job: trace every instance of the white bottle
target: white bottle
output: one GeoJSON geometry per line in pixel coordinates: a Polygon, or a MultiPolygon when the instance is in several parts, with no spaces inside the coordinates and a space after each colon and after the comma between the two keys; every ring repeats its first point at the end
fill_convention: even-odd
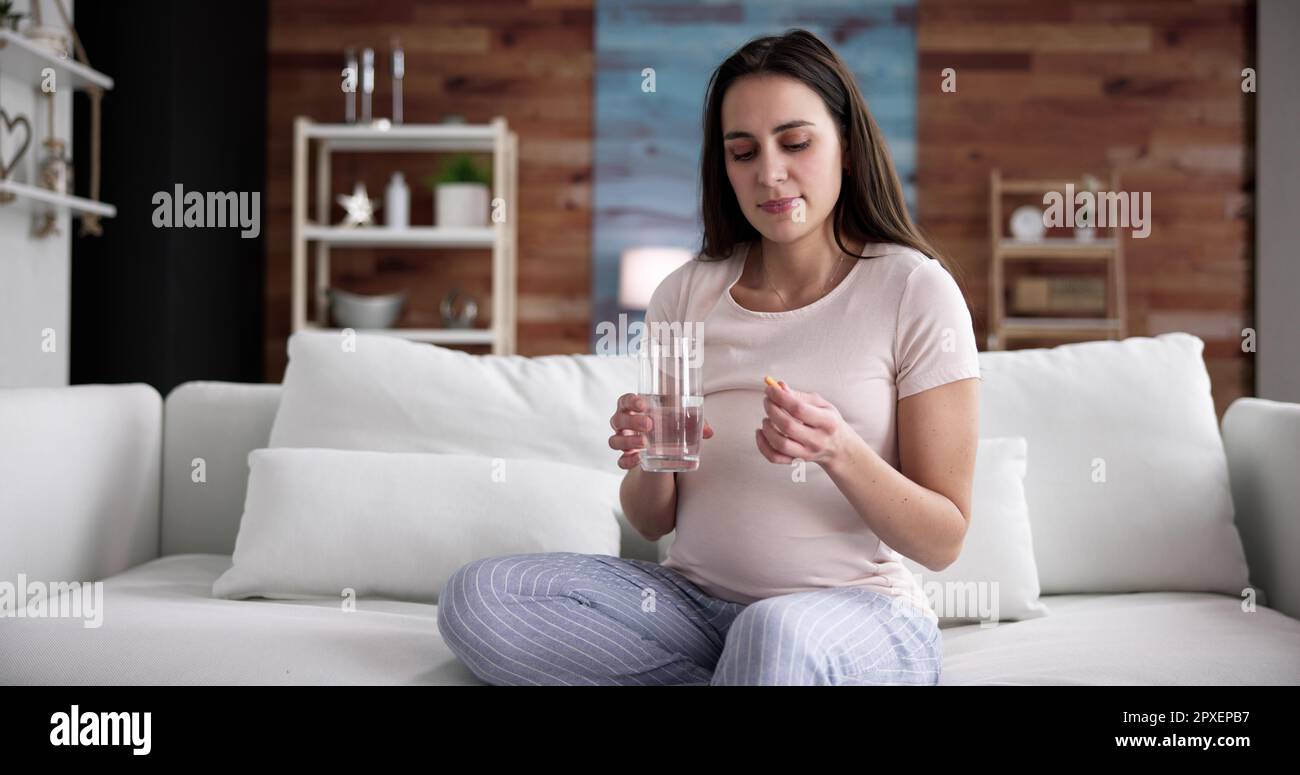
{"type": "Polygon", "coordinates": [[[386,189],[385,203],[386,219],[386,225],[391,228],[404,229],[409,227],[409,189],[400,172],[395,172],[392,177],[386,189]]]}

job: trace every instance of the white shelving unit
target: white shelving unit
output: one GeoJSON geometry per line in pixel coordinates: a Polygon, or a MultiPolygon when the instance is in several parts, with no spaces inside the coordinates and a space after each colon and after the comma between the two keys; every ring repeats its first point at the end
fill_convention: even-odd
{"type": "Polygon", "coordinates": [[[512,355],[516,350],[517,178],[517,138],[500,116],[485,124],[396,125],[386,128],[358,125],[317,124],[302,116],[295,120],[293,170],[292,251],[292,330],[327,330],[331,247],[475,248],[492,249],[492,327],[465,329],[423,329],[401,328],[375,329],[367,331],[444,345],[491,344],[493,354],[512,355]],[[491,197],[505,200],[505,221],[481,228],[415,227],[397,229],[381,226],[346,228],[328,225],[331,208],[330,161],[333,151],[361,152],[485,152],[493,154],[493,183],[491,197]],[[315,167],[315,221],[308,221],[308,159],[313,150],[315,167]],[[314,282],[315,320],[307,319],[309,244],[314,256],[314,282]]]}
{"type": "Polygon", "coordinates": [[[70,84],[74,90],[84,91],[92,86],[108,91],[115,85],[112,78],[72,59],[60,57],[45,47],[29,40],[20,34],[10,30],[0,30],[0,71],[11,77],[36,85],[41,84],[43,68],[49,67],[54,69],[59,87],[70,84]]]}
{"type": "Polygon", "coordinates": [[[87,213],[105,217],[114,217],[117,209],[112,205],[80,197],[63,194],[41,187],[0,179],[0,194],[9,194],[14,196],[14,204],[21,203],[34,210],[45,210],[52,206],[69,210],[76,213],[87,213]]]}
{"type": "MultiPolygon", "coordinates": [[[[1088,189],[1084,180],[1024,180],[1003,178],[998,168],[990,172],[990,316],[986,347],[991,350],[1008,349],[1007,344],[1019,339],[1051,339],[1068,341],[1127,338],[1124,253],[1121,229],[1110,228],[1115,236],[1084,241],[1072,238],[1048,238],[1032,241],[1011,239],[1004,236],[1003,199],[1005,195],[1041,194],[1051,191],[1063,191],[1068,183],[1080,191],[1088,189]],[[1004,307],[1005,281],[1008,263],[1019,260],[1056,261],[1098,260],[1104,262],[1107,284],[1105,317],[1008,316],[1004,307]]],[[[1118,171],[1111,173],[1111,191],[1121,191],[1118,171]]]]}
{"type": "MultiPolygon", "coordinates": [[[[0,30],[0,73],[31,85],[38,90],[44,78],[43,71],[51,67],[55,74],[57,88],[71,88],[78,91],[94,89],[111,90],[115,84],[112,78],[72,59],[60,57],[48,49],[11,30],[0,30]]],[[[116,217],[116,208],[112,205],[68,194],[62,194],[38,186],[11,180],[0,179],[0,206],[21,204],[35,213],[63,210],[106,217],[116,217]]],[[[27,152],[32,154],[39,145],[34,136],[27,152]]]]}

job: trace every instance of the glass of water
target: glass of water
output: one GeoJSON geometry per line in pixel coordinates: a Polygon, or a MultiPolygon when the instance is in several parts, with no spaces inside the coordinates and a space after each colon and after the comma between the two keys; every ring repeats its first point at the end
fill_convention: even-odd
{"type": "Polygon", "coordinates": [[[647,404],[646,414],[651,418],[652,428],[644,433],[646,444],[641,456],[640,466],[644,471],[659,472],[693,471],[698,468],[703,426],[702,358],[701,335],[691,331],[684,332],[677,326],[657,325],[643,337],[639,361],[640,372],[638,393],[647,404]]]}

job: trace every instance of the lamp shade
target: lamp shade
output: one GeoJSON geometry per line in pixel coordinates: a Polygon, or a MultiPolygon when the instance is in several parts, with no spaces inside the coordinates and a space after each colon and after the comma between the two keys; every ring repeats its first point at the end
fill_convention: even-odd
{"type": "Polygon", "coordinates": [[[646,246],[625,249],[620,256],[618,301],[621,308],[646,310],[653,292],[667,275],[693,258],[692,252],[682,248],[646,246]]]}

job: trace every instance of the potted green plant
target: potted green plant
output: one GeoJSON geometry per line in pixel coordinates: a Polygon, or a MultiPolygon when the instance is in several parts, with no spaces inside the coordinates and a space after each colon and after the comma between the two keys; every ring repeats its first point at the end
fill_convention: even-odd
{"type": "Polygon", "coordinates": [[[433,188],[435,193],[435,224],[440,227],[482,227],[488,224],[489,197],[491,174],[490,170],[476,161],[473,155],[466,153],[458,153],[449,157],[442,166],[438,175],[426,178],[425,182],[433,188]]]}
{"type": "Polygon", "coordinates": [[[7,28],[13,31],[17,31],[19,21],[23,18],[23,14],[14,12],[14,0],[0,0],[0,28],[7,28]]]}

